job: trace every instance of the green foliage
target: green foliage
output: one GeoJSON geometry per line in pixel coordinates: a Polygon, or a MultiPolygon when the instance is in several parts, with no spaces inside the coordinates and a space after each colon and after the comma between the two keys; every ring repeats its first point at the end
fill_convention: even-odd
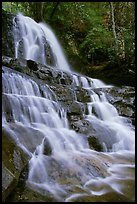
{"type": "Polygon", "coordinates": [[[122,41],[124,45],[123,48],[121,45],[120,50],[120,55],[123,50],[124,47],[124,60],[129,64],[133,64],[135,61],[135,2],[117,2],[115,5],[116,20],[118,37],[120,46],[122,41]]]}
{"type": "Polygon", "coordinates": [[[50,25],[53,29],[60,41],[67,55],[70,59],[75,58],[80,59],[83,63],[95,65],[101,63],[105,61],[116,61],[119,57],[119,60],[123,60],[129,64],[134,63],[135,59],[135,2],[113,2],[114,8],[114,16],[118,46],[118,50],[115,49],[115,40],[113,35],[112,24],[112,20],[110,2],[44,2],[2,2],[2,8],[7,11],[14,13],[22,12],[37,21],[44,21],[50,25]]]}
{"type": "Polygon", "coordinates": [[[27,2],[2,2],[2,9],[8,12],[15,14],[15,15],[19,13],[17,12],[20,12],[27,16],[28,16],[32,17],[31,16],[29,8],[29,3],[27,2]]]}
{"type": "Polygon", "coordinates": [[[81,42],[80,48],[81,52],[86,51],[85,54],[88,58],[89,59],[91,59],[94,54],[95,56],[95,53],[100,53],[100,56],[96,56],[98,57],[96,58],[100,58],[101,55],[102,57],[103,55],[105,59],[103,60],[106,60],[106,58],[111,58],[111,53],[113,53],[113,41],[112,34],[111,32],[106,30],[106,28],[102,25],[98,24],[97,26],[97,23],[95,28],[95,26],[91,28],[87,34],[87,35],[82,43],[81,42]]]}
{"type": "Polygon", "coordinates": [[[85,58],[86,58],[85,62],[89,62],[92,63],[92,64],[101,62],[109,59],[113,57],[114,55],[113,41],[112,32],[109,30],[104,21],[104,16],[106,13],[108,9],[107,10],[106,5],[100,2],[97,3],[91,4],[90,5],[87,9],[88,12],[87,13],[86,18],[89,23],[89,29],[86,36],[80,46],[80,51],[85,54],[85,58]]]}

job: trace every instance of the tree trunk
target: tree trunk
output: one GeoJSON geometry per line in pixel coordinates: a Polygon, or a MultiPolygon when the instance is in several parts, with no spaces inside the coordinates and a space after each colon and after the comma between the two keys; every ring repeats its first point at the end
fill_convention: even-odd
{"type": "Polygon", "coordinates": [[[111,8],[112,24],[112,29],[115,42],[115,46],[116,56],[118,56],[118,41],[116,31],[115,19],[114,14],[114,9],[113,2],[110,2],[111,8]]]}

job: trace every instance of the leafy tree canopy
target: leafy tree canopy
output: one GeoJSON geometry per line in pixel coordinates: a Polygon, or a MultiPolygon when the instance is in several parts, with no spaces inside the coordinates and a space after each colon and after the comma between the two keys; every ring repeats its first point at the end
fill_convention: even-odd
{"type": "Polygon", "coordinates": [[[135,2],[110,2],[90,2],[2,2],[2,8],[7,11],[17,14],[18,12],[22,12],[26,15],[31,17],[38,22],[40,21],[44,21],[49,24],[50,24],[56,33],[68,57],[71,59],[77,58],[80,59],[83,64],[88,65],[95,65],[103,63],[107,61],[114,61],[118,60],[123,63],[123,61],[129,65],[134,64],[135,58],[135,2]],[[115,48],[117,43],[117,49],[115,48]]]}

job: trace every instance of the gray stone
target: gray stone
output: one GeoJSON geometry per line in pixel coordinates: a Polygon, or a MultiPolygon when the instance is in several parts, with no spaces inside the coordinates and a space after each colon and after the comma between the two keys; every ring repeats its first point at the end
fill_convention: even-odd
{"type": "Polygon", "coordinates": [[[28,161],[28,156],[17,146],[15,142],[11,137],[9,133],[3,128],[2,135],[2,200],[5,200],[7,196],[11,193],[16,186],[18,182],[19,177],[21,172],[27,163],[28,161]]]}
{"type": "Polygon", "coordinates": [[[7,169],[3,163],[2,161],[2,200],[5,201],[5,198],[10,194],[12,190],[16,187],[17,181],[14,175],[7,169]]]}

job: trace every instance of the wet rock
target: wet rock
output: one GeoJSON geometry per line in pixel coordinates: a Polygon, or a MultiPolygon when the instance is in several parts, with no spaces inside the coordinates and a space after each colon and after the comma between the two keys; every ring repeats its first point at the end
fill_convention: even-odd
{"type": "Polygon", "coordinates": [[[135,102],[134,104],[135,98],[135,88],[133,87],[127,86],[123,86],[121,87],[114,87],[106,89],[103,89],[108,100],[111,104],[115,106],[120,116],[123,116],[128,118],[131,119],[133,125],[136,125],[134,124],[135,120],[135,102]]]}
{"type": "Polygon", "coordinates": [[[44,155],[48,155],[48,156],[52,154],[52,149],[50,144],[48,140],[48,139],[45,138],[44,141],[44,149],[43,153],[44,155]]]}
{"type": "Polygon", "coordinates": [[[22,58],[18,59],[5,56],[3,56],[2,59],[2,64],[7,67],[13,69],[14,71],[18,71],[22,73],[26,74],[36,79],[40,79],[44,82],[50,85],[58,84],[59,85],[68,85],[68,86],[72,84],[72,76],[69,74],[64,73],[60,70],[55,69],[52,67],[46,66],[48,65],[43,65],[39,63],[37,63],[32,60],[26,60],[22,58]]]}
{"type": "MultiPolygon", "coordinates": [[[[42,73],[43,75],[47,75],[51,77],[53,77],[52,72],[52,70],[45,69],[41,69],[39,70],[41,74],[42,73]]],[[[41,67],[40,65],[39,67],[41,67]]]]}
{"type": "Polygon", "coordinates": [[[19,176],[22,170],[27,163],[28,159],[27,155],[17,146],[15,142],[11,137],[9,133],[4,129],[3,128],[2,135],[2,199],[5,200],[7,196],[11,193],[16,186],[18,182],[19,176]]]}
{"type": "Polygon", "coordinates": [[[83,114],[85,111],[85,107],[84,103],[80,103],[76,101],[74,101],[70,104],[69,104],[67,108],[66,107],[67,110],[67,114],[69,118],[70,116],[71,115],[83,115],[83,114]]]}
{"type": "Polygon", "coordinates": [[[3,56],[2,59],[2,63],[3,65],[12,69],[18,71],[22,73],[28,73],[30,72],[27,66],[27,60],[23,59],[24,58],[16,59],[18,58],[13,58],[5,56],[3,56]]]}
{"type": "Polygon", "coordinates": [[[14,121],[13,116],[11,105],[10,101],[8,100],[8,96],[4,94],[2,96],[2,106],[7,123],[8,122],[13,122],[14,121]]]}
{"type": "Polygon", "coordinates": [[[72,75],[68,73],[62,72],[62,75],[59,80],[60,80],[60,84],[65,85],[71,86],[73,81],[72,75]]]}
{"type": "MultiPolygon", "coordinates": [[[[20,143],[25,147],[32,153],[35,151],[36,147],[42,143],[42,138],[43,140],[44,136],[39,130],[32,129],[34,128],[28,127],[28,128],[19,124],[14,123],[10,123],[9,125],[10,129],[14,131],[14,132],[17,136],[20,143]],[[27,134],[27,138],[26,136],[27,134]]],[[[9,133],[10,135],[10,132],[9,133]]]]}
{"type": "Polygon", "coordinates": [[[50,89],[54,91],[57,97],[57,100],[62,102],[66,102],[70,101],[73,102],[75,98],[74,99],[75,95],[74,97],[74,92],[71,88],[64,86],[60,85],[62,86],[59,86],[55,85],[57,86],[53,86],[49,87],[52,88],[50,89]]]}
{"type": "Polygon", "coordinates": [[[89,136],[91,137],[88,137],[88,140],[89,146],[92,150],[93,149],[97,151],[103,151],[103,147],[102,146],[97,138],[93,136],[94,137],[89,136]]]}
{"type": "Polygon", "coordinates": [[[66,85],[65,78],[61,78],[60,81],[61,84],[66,85]]]}
{"type": "Polygon", "coordinates": [[[17,181],[14,175],[7,169],[3,163],[2,164],[2,201],[5,201],[6,198],[12,191],[16,186],[17,185],[17,181]]]}
{"type": "Polygon", "coordinates": [[[36,62],[32,60],[27,60],[27,65],[31,70],[36,71],[38,70],[38,67],[36,62]]]}
{"type": "Polygon", "coordinates": [[[26,183],[28,176],[28,165],[26,165],[26,166],[22,171],[19,178],[18,183],[15,188],[10,195],[6,198],[5,202],[52,202],[54,199],[48,195],[42,195],[37,192],[32,190],[32,189],[27,187],[26,184],[26,183]]]}
{"type": "Polygon", "coordinates": [[[12,14],[7,12],[2,9],[2,55],[9,56],[9,57],[13,57],[15,56],[14,43],[13,27],[13,18],[16,16],[12,14]]]}
{"type": "Polygon", "coordinates": [[[79,88],[75,90],[76,96],[78,102],[84,102],[82,103],[90,102],[91,101],[90,97],[90,93],[88,92],[89,91],[83,88],[79,88]]]}
{"type": "Polygon", "coordinates": [[[32,190],[32,189],[27,187],[26,185],[26,181],[28,177],[28,166],[26,166],[21,173],[19,179],[18,183],[16,187],[12,193],[6,198],[5,202],[51,202],[55,200],[49,195],[42,195],[37,192],[32,190]]]}
{"type": "Polygon", "coordinates": [[[10,64],[10,63],[12,59],[11,57],[6,56],[2,56],[2,63],[3,65],[7,65],[10,64]]]}
{"type": "Polygon", "coordinates": [[[85,118],[82,118],[74,116],[75,117],[71,117],[69,121],[70,121],[70,127],[77,132],[81,134],[83,134],[84,137],[86,137],[89,145],[89,148],[99,151],[111,151],[112,147],[113,144],[117,142],[115,134],[115,131],[112,130],[107,127],[103,126],[102,125],[98,123],[93,120],[92,123],[85,118]],[[111,138],[110,136],[111,134],[111,138]]]}
{"type": "Polygon", "coordinates": [[[71,116],[70,120],[70,124],[71,128],[75,130],[76,132],[81,133],[87,135],[88,134],[90,130],[89,129],[90,125],[88,121],[85,120],[80,118],[81,117],[73,116],[74,117],[71,116]]]}
{"type": "MultiPolygon", "coordinates": [[[[90,92],[85,89],[78,87],[77,88],[72,86],[64,85],[60,84],[60,80],[62,76],[67,76],[67,74],[66,73],[62,75],[62,72],[57,70],[50,69],[42,65],[38,64],[40,72],[43,76],[41,81],[40,84],[40,90],[43,97],[46,97],[44,93],[45,92],[46,94],[46,88],[42,83],[44,84],[44,82],[49,84],[49,86],[50,90],[54,93],[52,97],[53,101],[59,101],[62,106],[64,107],[67,112],[67,114],[69,121],[70,127],[76,131],[83,134],[86,134],[93,137],[98,138],[102,146],[103,137],[102,139],[101,134],[97,135],[95,133],[92,128],[87,127],[84,123],[80,121],[82,118],[84,113],[88,114],[87,110],[86,109],[86,103],[91,101],[90,100],[90,92]],[[90,135],[89,131],[85,131],[89,129],[90,130],[92,134],[90,135]]],[[[95,91],[99,96],[102,90],[105,94],[109,102],[115,106],[117,108],[118,112],[121,116],[128,117],[132,122],[133,125],[135,121],[135,92],[134,87],[112,87],[110,88],[102,88],[94,89],[94,93],[95,91]]],[[[106,142],[107,144],[107,148],[111,149],[112,145],[112,142],[106,142]]],[[[104,134],[103,133],[104,137],[106,133],[106,130],[104,130],[100,127],[104,134]]],[[[68,81],[70,80],[71,83],[71,78],[69,74],[68,75],[68,81]]],[[[94,111],[94,107],[93,106],[93,111],[96,116],[96,111],[94,111]]],[[[14,59],[14,64],[16,64],[16,62],[14,59]]],[[[40,82],[36,80],[37,84],[38,83],[40,82]]]]}

